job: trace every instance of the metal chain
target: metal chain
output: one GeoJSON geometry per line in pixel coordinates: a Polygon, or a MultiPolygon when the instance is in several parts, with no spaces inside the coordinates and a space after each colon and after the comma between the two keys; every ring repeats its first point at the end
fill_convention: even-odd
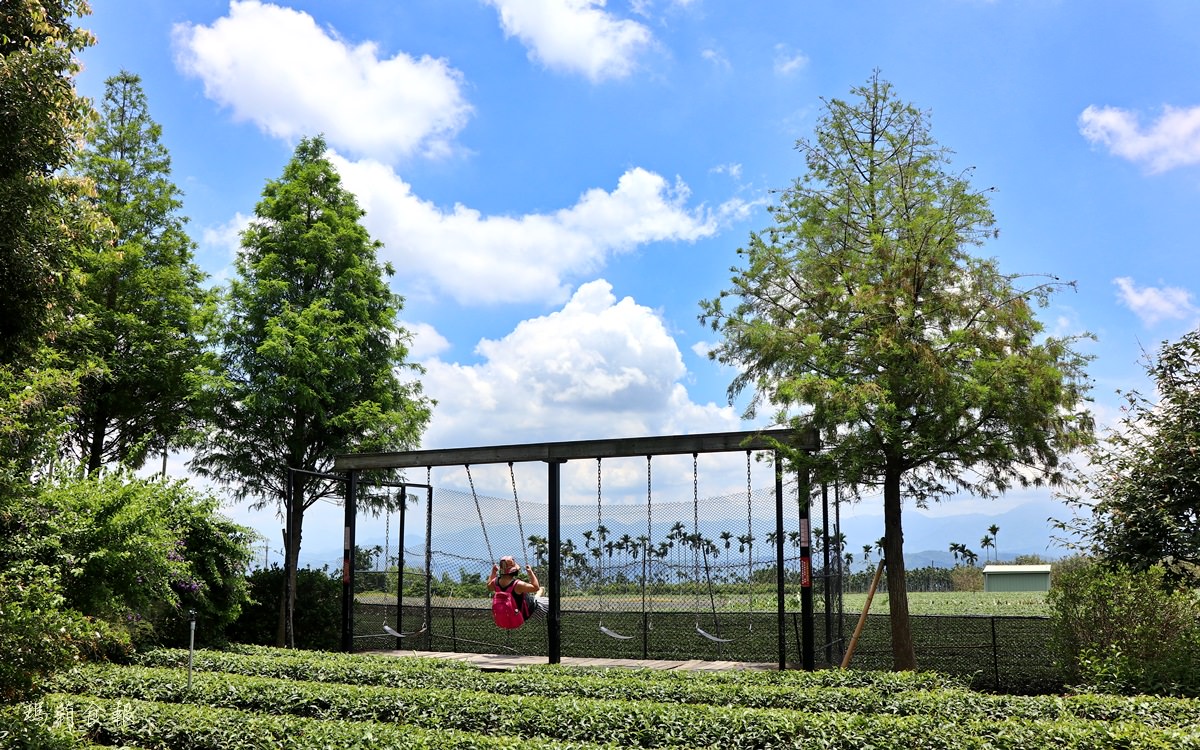
{"type": "Polygon", "coordinates": [[[510,481],[512,486],[517,520],[524,560],[527,569],[531,567],[529,563],[527,541],[523,529],[518,495],[513,464],[510,460],[508,464],[510,472],[510,481]]]}
{"type": "Polygon", "coordinates": [[[469,464],[464,464],[469,482],[472,495],[477,512],[480,521],[484,539],[490,561],[494,564],[497,562],[492,550],[488,536],[479,501],[474,484],[469,464]]]}

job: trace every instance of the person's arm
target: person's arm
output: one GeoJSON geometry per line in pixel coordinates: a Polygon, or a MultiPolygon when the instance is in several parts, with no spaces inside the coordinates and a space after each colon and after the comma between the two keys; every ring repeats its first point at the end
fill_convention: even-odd
{"type": "Polygon", "coordinates": [[[499,568],[498,564],[494,564],[490,575],[487,582],[487,589],[492,592],[496,592],[496,582],[499,572],[499,568]]]}
{"type": "Polygon", "coordinates": [[[541,587],[534,569],[532,565],[526,565],[529,576],[530,583],[534,592],[539,591],[541,587]]]}

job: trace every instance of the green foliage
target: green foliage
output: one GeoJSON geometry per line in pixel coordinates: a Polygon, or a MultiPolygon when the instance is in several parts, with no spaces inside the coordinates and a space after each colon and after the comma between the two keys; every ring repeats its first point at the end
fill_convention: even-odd
{"type": "Polygon", "coordinates": [[[329,750],[499,750],[581,750],[598,747],[589,743],[561,743],[535,738],[480,735],[451,730],[421,730],[412,726],[359,721],[318,720],[285,715],[281,716],[192,705],[176,705],[119,699],[112,700],[56,695],[25,708],[26,720],[68,731],[104,744],[134,747],[185,747],[195,750],[329,750]]]}
{"type": "MultiPolygon", "coordinates": [[[[124,702],[127,713],[124,723],[104,718],[102,731],[115,724],[141,728],[157,722],[173,735],[169,741],[161,734],[137,736],[138,744],[164,743],[207,747],[210,740],[202,718],[211,712],[214,724],[225,725],[228,710],[238,711],[248,725],[313,718],[353,731],[343,723],[356,722],[363,737],[391,724],[413,736],[431,739],[460,731],[466,744],[485,734],[532,743],[598,743],[613,747],[712,747],[943,748],[1197,748],[1200,738],[1193,729],[1200,717],[1200,702],[1086,696],[1080,698],[991,696],[947,686],[925,676],[858,673],[859,687],[834,687],[844,673],[750,673],[710,675],[655,671],[544,669],[497,675],[469,669],[432,667],[420,659],[414,666],[400,660],[361,658],[362,671],[355,673],[345,656],[309,655],[311,674],[332,678],[320,683],[290,677],[257,677],[223,671],[197,671],[188,690],[178,669],[90,668],[64,676],[59,687],[88,694],[82,699],[55,694],[38,706],[87,706],[84,715],[107,702],[124,702]],[[190,718],[167,703],[197,703],[204,711],[190,718]],[[405,687],[383,687],[367,680],[390,674],[405,687]],[[339,679],[323,669],[334,662],[344,668],[339,679]]],[[[301,742],[330,739],[318,731],[296,733],[301,742]]],[[[387,747],[391,737],[371,737],[387,747]]],[[[236,667],[237,657],[226,657],[226,664],[236,667]]],[[[269,664],[271,656],[254,659],[269,664]]]]}
{"type": "Polygon", "coordinates": [[[242,574],[250,555],[251,532],[219,517],[217,500],[197,494],[186,483],[140,479],[121,473],[103,473],[95,477],[58,479],[45,485],[37,499],[42,511],[37,525],[30,528],[25,556],[54,568],[67,608],[126,627],[141,641],[152,641],[178,631],[188,609],[198,610],[202,632],[217,632],[237,614],[245,595],[242,574]]]}
{"type": "Polygon", "coordinates": [[[127,635],[101,622],[88,619],[65,607],[60,584],[48,567],[18,563],[0,572],[0,704],[24,699],[41,691],[50,675],[85,659],[128,659],[130,645],[127,635]]]}
{"type": "Polygon", "coordinates": [[[1049,595],[1055,652],[1066,680],[1097,691],[1122,694],[1139,693],[1200,697],[1200,604],[1192,591],[1167,592],[1162,567],[1141,571],[1098,563],[1060,574],[1055,578],[1049,595]]]}
{"type": "Polygon", "coordinates": [[[29,706],[0,706],[0,747],[9,748],[20,748],[24,750],[74,750],[84,746],[77,734],[65,729],[51,727],[42,722],[35,720],[31,721],[28,711],[29,706]]]}
{"type": "Polygon", "coordinates": [[[161,129],[151,118],[139,78],[125,71],[107,80],[100,118],[76,164],[76,170],[95,184],[94,208],[111,220],[115,235],[93,244],[81,257],[81,292],[74,311],[78,324],[55,345],[77,362],[94,365],[83,383],[80,409],[75,413],[68,445],[90,472],[112,462],[139,468],[151,449],[160,453],[191,441],[203,408],[203,387],[213,377],[211,356],[203,351],[202,326],[213,303],[201,286],[203,275],[192,259],[193,244],[184,231],[180,192],[170,178],[170,157],[160,141],[161,129]]]}
{"type": "Polygon", "coordinates": [[[1067,498],[1083,516],[1062,526],[1082,539],[1082,546],[1092,554],[1141,570],[1162,565],[1167,583],[1196,587],[1200,585],[1200,445],[1200,328],[1183,336],[1178,342],[1162,344],[1156,359],[1147,364],[1147,374],[1156,382],[1157,400],[1152,400],[1135,390],[1123,394],[1127,403],[1118,426],[1106,432],[1104,440],[1088,451],[1090,469],[1082,478],[1081,490],[1067,498]]]}
{"type": "Polygon", "coordinates": [[[269,181],[255,210],[255,219],[243,235],[236,277],[231,283],[222,322],[221,366],[226,378],[215,393],[215,427],[197,452],[192,468],[230,486],[238,499],[255,498],[256,508],[274,504],[283,511],[287,535],[285,569],[295,572],[301,544],[304,510],[321,498],[342,492],[341,486],[300,473],[289,484],[288,467],[326,473],[336,453],[405,449],[416,446],[430,415],[430,403],[421,393],[419,382],[401,382],[396,373],[420,369],[407,362],[409,333],[397,320],[403,301],[390,291],[383,277],[393,272],[375,259],[379,246],[360,223],[363,213],[324,154],[327,145],[321,137],[302,140],[279,180],[269,181]]]}
{"type": "MultiPolygon", "coordinates": [[[[301,649],[336,650],[340,647],[342,582],[340,574],[333,574],[326,570],[303,568],[296,572],[295,646],[301,649]]],[[[278,566],[253,570],[247,577],[250,602],[243,607],[239,616],[227,629],[228,638],[237,643],[267,645],[276,643],[279,625],[285,577],[284,570],[278,566]]]]}
{"type": "Polygon", "coordinates": [[[73,80],[80,67],[75,55],[93,43],[92,35],[72,25],[75,19],[91,12],[85,0],[6,0],[0,11],[0,100],[3,112],[3,126],[0,130],[0,268],[4,269],[4,283],[0,285],[0,367],[10,366],[33,355],[62,325],[73,295],[75,254],[81,244],[90,242],[102,224],[81,201],[87,190],[87,183],[58,173],[70,162],[92,114],[88,101],[76,93],[73,80]]]}
{"type": "Polygon", "coordinates": [[[792,446],[782,446],[794,463],[856,490],[882,487],[895,664],[898,669],[915,667],[907,621],[901,499],[921,504],[965,491],[988,496],[1018,485],[1062,482],[1063,456],[1089,440],[1092,421],[1083,406],[1087,391],[1086,358],[1073,350],[1074,339],[1048,336],[1034,313],[1061,284],[1057,279],[1025,289],[1017,276],[1002,273],[994,259],[975,258],[970,251],[996,232],[986,195],[950,169],[948,153],[932,139],[926,114],[896,98],[891,86],[877,75],[853,91],[858,101],[828,100],[812,140],[799,143],[809,172],[780,194],[772,228],[751,235],[748,246],[738,251],[746,266],[732,268],[731,288],[701,303],[701,318],[723,337],[710,356],[739,371],[729,388],[731,398],[751,388],[747,417],[764,404],[777,409],[773,423],[819,430],[824,450],[809,457],[792,446]]]}
{"type": "Polygon", "coordinates": [[[976,592],[984,590],[982,569],[972,565],[957,565],[951,571],[951,577],[953,590],[959,592],[976,592]]]}

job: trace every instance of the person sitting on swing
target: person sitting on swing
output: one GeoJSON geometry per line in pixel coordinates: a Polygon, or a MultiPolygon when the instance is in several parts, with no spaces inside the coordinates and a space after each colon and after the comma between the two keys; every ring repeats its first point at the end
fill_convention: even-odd
{"type": "MultiPolygon", "coordinates": [[[[533,567],[527,566],[529,581],[519,579],[520,567],[511,556],[504,556],[494,565],[487,583],[488,590],[493,593],[494,603],[496,593],[511,592],[517,611],[521,617],[521,624],[530,620],[544,618],[549,608],[549,600],[542,595],[542,590],[533,567]]],[[[503,623],[493,607],[493,615],[500,627],[512,627],[503,623]]]]}

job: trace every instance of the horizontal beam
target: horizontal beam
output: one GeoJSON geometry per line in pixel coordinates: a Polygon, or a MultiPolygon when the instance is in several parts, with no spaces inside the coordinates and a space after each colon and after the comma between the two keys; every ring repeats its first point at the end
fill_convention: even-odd
{"type": "Polygon", "coordinates": [[[771,450],[779,443],[810,451],[820,450],[820,443],[815,431],[801,431],[788,429],[699,434],[521,444],[483,447],[337,455],[334,460],[334,471],[473,465],[532,461],[555,462],[583,459],[680,454],[728,452],[748,450],[771,450]]]}

